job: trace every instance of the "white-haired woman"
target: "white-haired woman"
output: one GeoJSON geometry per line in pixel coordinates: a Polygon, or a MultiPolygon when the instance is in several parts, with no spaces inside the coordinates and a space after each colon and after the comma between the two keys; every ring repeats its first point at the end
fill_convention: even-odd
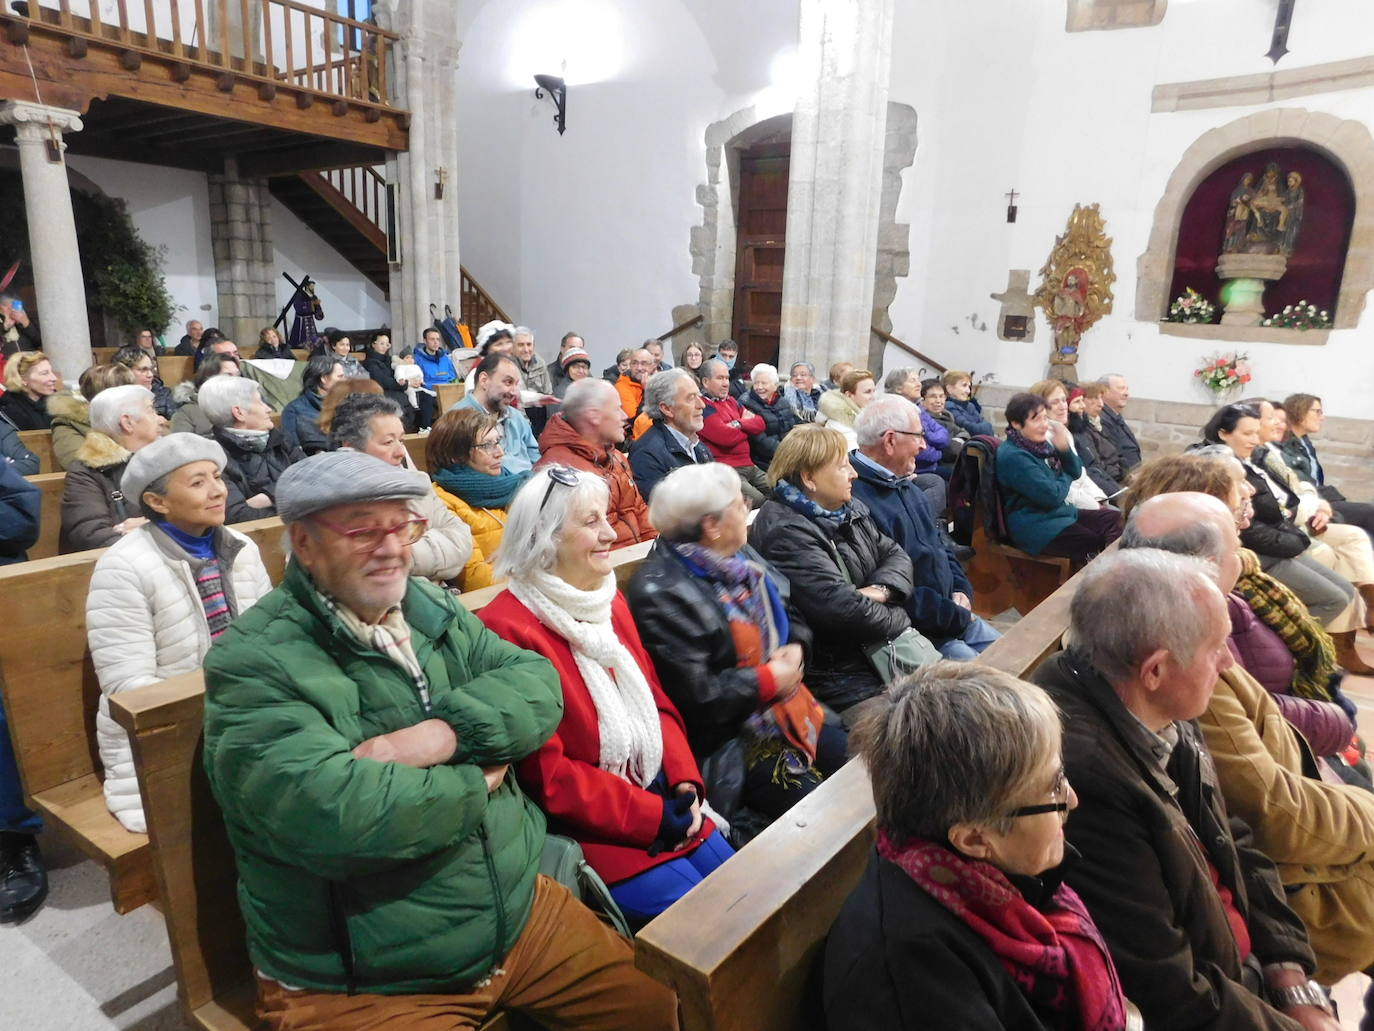
{"type": "Polygon", "coordinates": [[[248,538],[224,527],[228,491],[221,476],[226,457],[219,444],[194,434],[174,434],[146,445],[131,458],[121,478],[123,492],[142,512],[146,520],[120,540],[96,563],[86,604],[87,637],[101,692],[96,715],[97,740],[105,774],[104,792],[108,807],[126,829],[139,834],[147,830],[127,736],[108,714],[108,697],[199,668],[211,644],[235,618],[272,589],[257,546],[248,538]]]}
{"type": "Polygon", "coordinates": [[[925,666],[871,703],[853,729],[853,739],[870,772],[878,833],[876,854],[830,931],[825,950],[823,994],[827,1023],[832,1030],[915,1027],[1001,1029],[1077,1028],[1115,1031],[1140,1026],[1138,1012],[1126,999],[1109,950],[1082,900],[1058,873],[1065,856],[1064,825],[1078,801],[1065,776],[1058,711],[1043,690],[987,666],[941,662],[925,666]]]}
{"type": "Polygon", "coordinates": [[[91,428],[71,464],[67,467],[61,504],[60,552],[64,554],[109,546],[144,523],[136,500],[127,499],[121,488],[121,477],[133,454],[159,438],[165,421],[155,412],[153,392],[135,383],[105,389],[91,400],[89,414],[91,428]]]}
{"type": "Polygon", "coordinates": [[[790,430],[800,421],[781,387],[778,370],[772,365],[760,363],[753,366],[749,373],[750,387],[740,398],[741,405],[763,417],[765,428],[763,433],[750,438],[750,453],[755,464],[766,470],[778,446],[790,430]]]}
{"type": "Polygon", "coordinates": [[[306,457],[302,449],[287,445],[283,433],[272,424],[271,411],[257,383],[247,378],[220,375],[209,378],[198,391],[198,403],[212,427],[212,437],[225,450],[226,464],[223,473],[229,493],[226,521],[232,524],[276,515],[274,500],[277,480],[285,469],[306,457]]]}
{"type": "Polygon", "coordinates": [[[669,474],[655,489],[649,516],[661,539],[634,577],[627,592],[632,614],[664,689],[683,717],[691,747],[702,769],[713,808],[731,822],[735,837],[777,818],[845,762],[846,735],[836,719],[827,724],[825,712],[802,681],[805,655],[812,634],[791,602],[790,583],[747,544],[747,507],[737,477],[725,465],[711,464],[685,466],[669,474]]]}
{"type": "Polygon", "coordinates": [[[538,471],[513,501],[496,563],[496,575],[509,577],[510,587],[479,612],[481,620],[504,639],[547,657],[561,676],[565,711],[558,730],[540,750],[517,764],[517,776],[529,795],[548,813],[552,828],[579,841],[591,866],[611,885],[613,897],[632,922],[641,924],[655,917],[733,853],[703,808],[704,784],[678,712],[662,690],[615,579],[610,559],[615,533],[607,519],[608,490],[601,477],[556,465],[538,471]]]}

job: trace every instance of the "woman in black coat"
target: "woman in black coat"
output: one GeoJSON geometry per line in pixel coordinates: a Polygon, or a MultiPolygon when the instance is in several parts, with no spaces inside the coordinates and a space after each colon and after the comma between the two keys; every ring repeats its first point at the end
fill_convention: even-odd
{"type": "Polygon", "coordinates": [[[752,368],[750,374],[751,387],[739,398],[742,406],[760,415],[765,423],[764,432],[750,437],[751,460],[762,469],[767,469],[778,446],[786,435],[799,421],[780,386],[778,372],[773,366],[761,363],[752,368]]]}
{"type": "Polygon", "coordinates": [[[808,424],[795,427],[777,449],[768,474],[774,495],[760,508],[748,535],[751,546],[791,583],[794,601],[815,636],[806,681],[819,699],[840,713],[882,691],[884,686],[862,646],[889,641],[911,627],[905,604],[914,587],[911,560],[898,544],[881,534],[864,504],[851,498],[851,483],[856,474],[847,458],[848,446],[843,434],[823,426],[808,424]]]}
{"type": "Polygon", "coordinates": [[[403,422],[408,432],[414,429],[418,415],[416,408],[411,405],[406,389],[396,378],[391,357],[392,343],[387,333],[379,332],[372,337],[361,365],[364,370],[382,389],[384,393],[401,407],[403,414],[403,422]]]}
{"type": "Polygon", "coordinates": [[[713,808],[747,835],[778,817],[845,762],[846,735],[834,717],[829,721],[802,681],[811,634],[790,599],[790,585],[747,544],[747,509],[736,473],[717,462],[675,469],[656,486],[649,517],[661,536],[627,589],[630,609],[663,688],[683,717],[690,746],[701,767],[713,808]]]}
{"type": "Polygon", "coordinates": [[[854,750],[867,762],[879,834],[870,865],[831,929],[823,956],[823,999],[828,1031],[951,1029],[1027,1031],[1074,1028],[1114,1031],[1140,1026],[1138,1011],[1126,1000],[1111,956],[1082,899],[1061,880],[1066,850],[1063,826],[1078,801],[1064,774],[1058,711],[1043,691],[1007,674],[981,665],[942,662],[926,665],[866,707],[853,731],[854,750]]]}

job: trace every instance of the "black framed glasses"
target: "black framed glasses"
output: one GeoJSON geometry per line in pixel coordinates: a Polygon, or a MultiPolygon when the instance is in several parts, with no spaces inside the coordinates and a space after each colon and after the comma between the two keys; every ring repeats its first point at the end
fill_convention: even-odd
{"type": "Polygon", "coordinates": [[[1019,807],[1006,814],[1010,818],[1037,815],[1054,812],[1060,814],[1061,821],[1066,821],[1069,808],[1068,801],[1068,783],[1065,769],[1062,764],[1052,785],[1050,794],[1054,802],[1019,807]]]}
{"type": "Polygon", "coordinates": [[[569,467],[556,464],[545,467],[545,471],[548,473],[549,483],[540,504],[539,511],[542,512],[547,504],[556,484],[560,484],[567,487],[574,487],[579,483],[577,473],[569,467]]]}

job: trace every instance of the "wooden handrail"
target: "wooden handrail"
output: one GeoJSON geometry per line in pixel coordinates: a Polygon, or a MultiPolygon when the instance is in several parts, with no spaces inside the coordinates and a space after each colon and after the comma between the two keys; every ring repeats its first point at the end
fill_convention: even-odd
{"type": "Polygon", "coordinates": [[[693,327],[700,325],[704,322],[704,315],[699,314],[693,318],[674,327],[664,334],[656,338],[659,341],[666,341],[693,327]]]}
{"type": "Polygon", "coordinates": [[[474,331],[483,324],[494,319],[509,323],[511,319],[486,291],[471,276],[466,268],[460,266],[460,301],[461,321],[474,331]]]}
{"type": "Polygon", "coordinates": [[[886,343],[896,346],[926,364],[938,373],[946,372],[946,367],[933,359],[917,350],[898,338],[876,326],[871,326],[871,332],[886,343]]]}
{"type": "Polygon", "coordinates": [[[129,1],[119,0],[115,20],[102,22],[97,3],[92,0],[90,19],[71,14],[69,0],[29,0],[30,16],[26,19],[5,10],[0,20],[39,24],[50,30],[131,53],[166,58],[273,86],[285,83],[304,94],[376,108],[392,108],[387,102],[385,65],[388,45],[400,38],[396,32],[292,0],[234,0],[243,22],[236,33],[228,22],[229,0],[209,0],[220,21],[218,38],[209,39],[201,0],[196,0],[191,34],[194,44],[183,43],[180,5],[155,4],[148,0],[133,12],[145,21],[141,27],[131,25],[129,1]],[[316,67],[313,57],[314,28],[322,24],[327,56],[335,32],[349,35],[343,58],[316,67]],[[305,66],[295,67],[297,53],[292,22],[304,19],[305,66]],[[362,33],[361,47],[353,47],[351,33],[362,33]],[[252,39],[254,25],[262,26],[262,39],[252,39]],[[286,69],[277,70],[278,58],[285,59],[286,69]],[[358,68],[361,74],[349,75],[350,68],[358,68]]]}

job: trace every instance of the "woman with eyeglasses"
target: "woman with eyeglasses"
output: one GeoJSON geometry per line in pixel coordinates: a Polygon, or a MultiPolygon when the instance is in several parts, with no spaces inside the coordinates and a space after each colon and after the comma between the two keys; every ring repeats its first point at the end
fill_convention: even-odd
{"type": "Polygon", "coordinates": [[[556,465],[539,470],[513,502],[496,565],[497,575],[509,578],[510,587],[478,613],[482,622],[505,640],[543,655],[554,665],[563,687],[564,715],[557,731],[537,752],[515,766],[520,784],[549,817],[550,829],[578,840],[591,867],[610,885],[612,896],[633,925],[645,924],[734,854],[705,806],[704,784],[678,712],[662,690],[615,577],[611,555],[616,535],[607,518],[608,488],[599,476],[556,465]]]}
{"type": "Polygon", "coordinates": [[[1357,528],[1315,520],[1300,503],[1299,496],[1256,455],[1264,435],[1261,409],[1256,404],[1228,404],[1217,411],[1202,430],[1205,443],[1226,445],[1241,462],[1254,493],[1252,500],[1254,514],[1251,526],[1240,533],[1243,544],[1258,555],[1261,567],[1292,590],[1304,602],[1348,655],[1354,656],[1354,635],[1360,627],[1372,627],[1369,607],[1374,601],[1374,557],[1368,536],[1357,528]]]}
{"type": "Polygon", "coordinates": [[[824,948],[823,1002],[830,1031],[882,1028],[1079,1029],[1111,1031],[1140,1026],[1138,1013],[1125,997],[1107,946],[1080,897],[1061,879],[1067,851],[1063,828],[1078,800],[1062,765],[1060,715],[1045,692],[996,669],[974,664],[939,662],[925,666],[870,703],[851,732],[852,749],[865,760],[876,809],[877,847],[864,876],[841,910],[824,948]]]}
{"type": "Polygon", "coordinates": [[[436,421],[426,442],[426,458],[437,496],[472,530],[473,551],[457,581],[462,591],[470,591],[489,586],[498,580],[493,563],[508,520],[507,511],[515,496],[533,474],[528,470],[515,475],[501,466],[504,453],[501,423],[496,415],[472,407],[448,411],[436,421]]]}
{"type": "Polygon", "coordinates": [[[92,662],[101,690],[96,716],[97,742],[105,773],[104,794],[108,808],[129,832],[147,832],[127,734],[108,716],[108,697],[199,668],[212,643],[237,616],[265,596],[272,588],[257,546],[251,539],[224,525],[228,490],[221,476],[227,459],[220,444],[194,434],[179,433],[154,440],[133,454],[119,483],[125,495],[147,521],[117,540],[96,563],[86,603],[86,622],[92,662]]]}

